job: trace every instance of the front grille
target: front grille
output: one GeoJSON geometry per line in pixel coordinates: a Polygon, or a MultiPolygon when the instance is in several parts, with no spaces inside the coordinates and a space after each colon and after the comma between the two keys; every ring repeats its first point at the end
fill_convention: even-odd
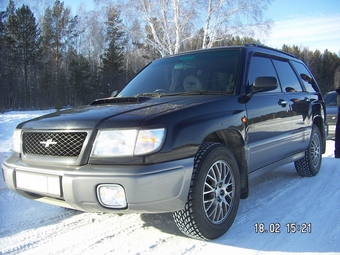
{"type": "Polygon", "coordinates": [[[23,146],[24,154],[33,155],[46,156],[69,157],[77,157],[80,153],[84,142],[87,136],[87,132],[25,132],[23,135],[23,146]]]}

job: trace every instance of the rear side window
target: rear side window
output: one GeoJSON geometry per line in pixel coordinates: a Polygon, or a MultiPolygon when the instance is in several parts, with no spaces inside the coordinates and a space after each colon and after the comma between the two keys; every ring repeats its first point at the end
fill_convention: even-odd
{"type": "Polygon", "coordinates": [[[318,86],[317,86],[315,81],[312,77],[308,69],[303,64],[298,62],[292,61],[293,64],[299,74],[302,81],[307,92],[317,92],[319,91],[318,86]]]}
{"type": "MultiPolygon", "coordinates": [[[[259,56],[254,55],[252,58],[249,71],[248,79],[249,85],[252,85],[257,77],[265,76],[269,76],[277,78],[277,75],[275,71],[274,67],[270,58],[259,56]]],[[[268,91],[271,92],[281,92],[281,89],[279,85],[276,90],[268,91]]]]}
{"type": "Polygon", "coordinates": [[[275,67],[278,73],[279,79],[282,87],[285,92],[297,92],[302,91],[302,88],[298,78],[296,75],[289,62],[286,61],[276,60],[277,59],[273,60],[275,67]]]}

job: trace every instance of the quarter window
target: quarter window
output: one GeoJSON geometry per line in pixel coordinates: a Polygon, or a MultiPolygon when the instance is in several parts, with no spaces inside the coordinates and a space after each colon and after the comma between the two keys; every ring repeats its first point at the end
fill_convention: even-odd
{"type": "Polygon", "coordinates": [[[302,81],[307,92],[318,92],[319,90],[317,84],[316,86],[316,82],[310,73],[305,66],[301,63],[293,61],[293,64],[299,74],[302,81]]]}

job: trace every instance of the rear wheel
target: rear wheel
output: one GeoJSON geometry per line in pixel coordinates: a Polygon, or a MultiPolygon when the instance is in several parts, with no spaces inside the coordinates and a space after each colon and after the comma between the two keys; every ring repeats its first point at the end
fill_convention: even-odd
{"type": "Polygon", "coordinates": [[[322,160],[322,140],[320,132],[317,126],[313,125],[311,137],[309,146],[308,147],[305,152],[305,154],[303,158],[294,162],[296,170],[301,176],[306,177],[311,177],[317,175],[320,169],[322,160]]]}
{"type": "Polygon", "coordinates": [[[204,143],[196,154],[193,173],[187,202],[184,209],[173,213],[174,220],[181,231],[188,236],[200,239],[214,239],[224,234],[231,226],[236,216],[240,199],[240,179],[238,165],[232,153],[226,147],[221,144],[215,143],[204,143]]]}

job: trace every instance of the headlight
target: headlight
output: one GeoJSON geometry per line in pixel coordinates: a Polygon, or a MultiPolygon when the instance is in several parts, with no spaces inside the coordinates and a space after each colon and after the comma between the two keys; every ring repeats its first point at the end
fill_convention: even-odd
{"type": "Polygon", "coordinates": [[[14,153],[18,153],[18,155],[21,151],[21,130],[17,129],[16,129],[13,134],[12,139],[12,146],[11,148],[14,153]]]}
{"type": "Polygon", "coordinates": [[[133,129],[131,130],[100,130],[97,135],[91,155],[95,157],[112,157],[125,156],[142,155],[154,152],[160,149],[164,141],[165,135],[165,130],[163,127],[162,129],[140,130],[133,129]]]}
{"type": "Polygon", "coordinates": [[[97,136],[92,153],[92,156],[100,157],[115,156],[132,156],[133,154],[137,132],[137,130],[123,130],[117,131],[119,130],[104,131],[100,130],[97,135],[97,136]]]}
{"type": "Polygon", "coordinates": [[[136,144],[134,152],[135,155],[141,155],[154,152],[158,150],[163,143],[164,142],[165,134],[165,130],[163,129],[157,129],[153,130],[140,130],[137,137],[136,144]]]}

